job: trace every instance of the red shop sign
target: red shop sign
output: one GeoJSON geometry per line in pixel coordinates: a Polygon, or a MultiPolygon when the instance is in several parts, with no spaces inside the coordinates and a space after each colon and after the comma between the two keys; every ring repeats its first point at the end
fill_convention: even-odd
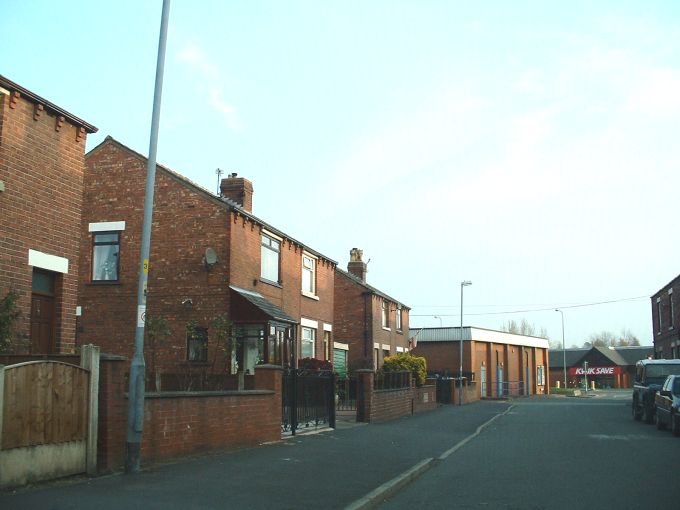
{"type": "MultiPolygon", "coordinates": [[[[621,367],[617,366],[613,367],[605,367],[589,366],[587,370],[587,376],[610,376],[617,375],[621,374],[621,367]]],[[[583,367],[572,367],[568,369],[569,375],[574,376],[585,376],[585,371],[583,367]]]]}

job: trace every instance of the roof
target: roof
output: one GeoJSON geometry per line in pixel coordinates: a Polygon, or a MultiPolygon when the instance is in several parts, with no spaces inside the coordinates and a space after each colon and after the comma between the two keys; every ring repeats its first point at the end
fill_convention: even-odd
{"type": "MultiPolygon", "coordinates": [[[[305,251],[317,257],[322,258],[337,266],[337,262],[330,258],[313,249],[245,210],[241,205],[228,198],[217,195],[177,172],[167,167],[157,163],[156,167],[181,184],[191,188],[198,193],[211,200],[232,210],[258,224],[273,234],[290,241],[304,248],[305,251]]],[[[107,143],[112,143],[142,160],[146,162],[148,158],[140,153],[123,144],[111,136],[107,136],[104,141],[87,153],[86,157],[94,152],[107,143]]]]}
{"type": "Polygon", "coordinates": [[[244,298],[249,302],[255,306],[272,319],[295,324],[296,320],[294,319],[281,309],[270,302],[259,293],[233,286],[228,287],[244,298]]]}
{"type": "Polygon", "coordinates": [[[550,352],[549,364],[550,368],[564,368],[564,358],[566,358],[566,367],[581,365],[583,361],[593,357],[599,357],[616,366],[633,366],[639,360],[644,359],[653,354],[653,346],[647,346],[605,347],[599,346],[594,346],[590,348],[565,349],[563,354],[563,349],[551,349],[550,352]]]}
{"type": "Polygon", "coordinates": [[[500,344],[544,348],[549,348],[549,342],[544,338],[515,334],[501,331],[472,327],[436,327],[434,328],[421,328],[417,333],[417,343],[440,342],[473,341],[491,342],[500,344]]]}
{"type": "Polygon", "coordinates": [[[336,272],[341,275],[349,279],[355,283],[363,287],[371,293],[379,296],[387,300],[395,303],[405,308],[410,310],[410,307],[402,303],[396,299],[388,295],[376,288],[370,285],[365,282],[360,278],[355,275],[344,270],[336,266],[336,272]]]}
{"type": "Polygon", "coordinates": [[[55,114],[62,116],[74,125],[83,127],[88,133],[94,133],[98,131],[96,127],[79,118],[47,100],[14,82],[5,77],[0,74],[0,88],[6,89],[9,91],[17,91],[21,96],[23,98],[33,102],[41,104],[49,111],[55,114]]]}
{"type": "Polygon", "coordinates": [[[680,283],[680,275],[677,276],[667,283],[649,298],[653,299],[664,293],[667,293],[669,288],[670,288],[680,283]]]}

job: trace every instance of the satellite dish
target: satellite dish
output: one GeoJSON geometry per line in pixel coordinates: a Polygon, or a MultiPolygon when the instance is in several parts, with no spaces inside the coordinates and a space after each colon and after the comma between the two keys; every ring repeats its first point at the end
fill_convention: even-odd
{"type": "Polygon", "coordinates": [[[210,247],[205,249],[205,254],[203,260],[207,270],[211,270],[214,265],[218,262],[218,258],[216,253],[214,249],[210,247]]]}

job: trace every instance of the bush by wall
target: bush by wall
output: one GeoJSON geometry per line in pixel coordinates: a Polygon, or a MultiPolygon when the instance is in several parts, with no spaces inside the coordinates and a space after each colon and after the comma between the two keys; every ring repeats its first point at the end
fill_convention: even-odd
{"type": "Polygon", "coordinates": [[[423,357],[415,356],[410,353],[397,353],[397,354],[384,358],[384,363],[382,369],[387,372],[390,371],[410,371],[417,386],[422,386],[425,382],[427,372],[426,369],[426,359],[423,357]]]}

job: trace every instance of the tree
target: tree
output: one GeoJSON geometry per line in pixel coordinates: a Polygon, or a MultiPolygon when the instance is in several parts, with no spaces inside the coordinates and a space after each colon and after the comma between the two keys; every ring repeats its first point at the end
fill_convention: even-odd
{"type": "Polygon", "coordinates": [[[16,291],[10,290],[5,297],[0,300],[0,352],[8,352],[12,351],[14,347],[21,343],[22,335],[18,329],[18,323],[21,317],[21,312],[18,307],[17,303],[19,296],[16,291]]]}
{"type": "Polygon", "coordinates": [[[591,346],[607,347],[639,346],[641,341],[629,330],[624,328],[618,336],[608,331],[602,331],[598,333],[591,334],[586,342],[584,342],[583,347],[593,347],[591,346]]]}
{"type": "Polygon", "coordinates": [[[529,322],[524,318],[518,323],[514,320],[510,320],[502,325],[502,330],[509,333],[530,336],[534,336],[548,339],[547,328],[541,327],[539,331],[534,324],[529,322]]]}

